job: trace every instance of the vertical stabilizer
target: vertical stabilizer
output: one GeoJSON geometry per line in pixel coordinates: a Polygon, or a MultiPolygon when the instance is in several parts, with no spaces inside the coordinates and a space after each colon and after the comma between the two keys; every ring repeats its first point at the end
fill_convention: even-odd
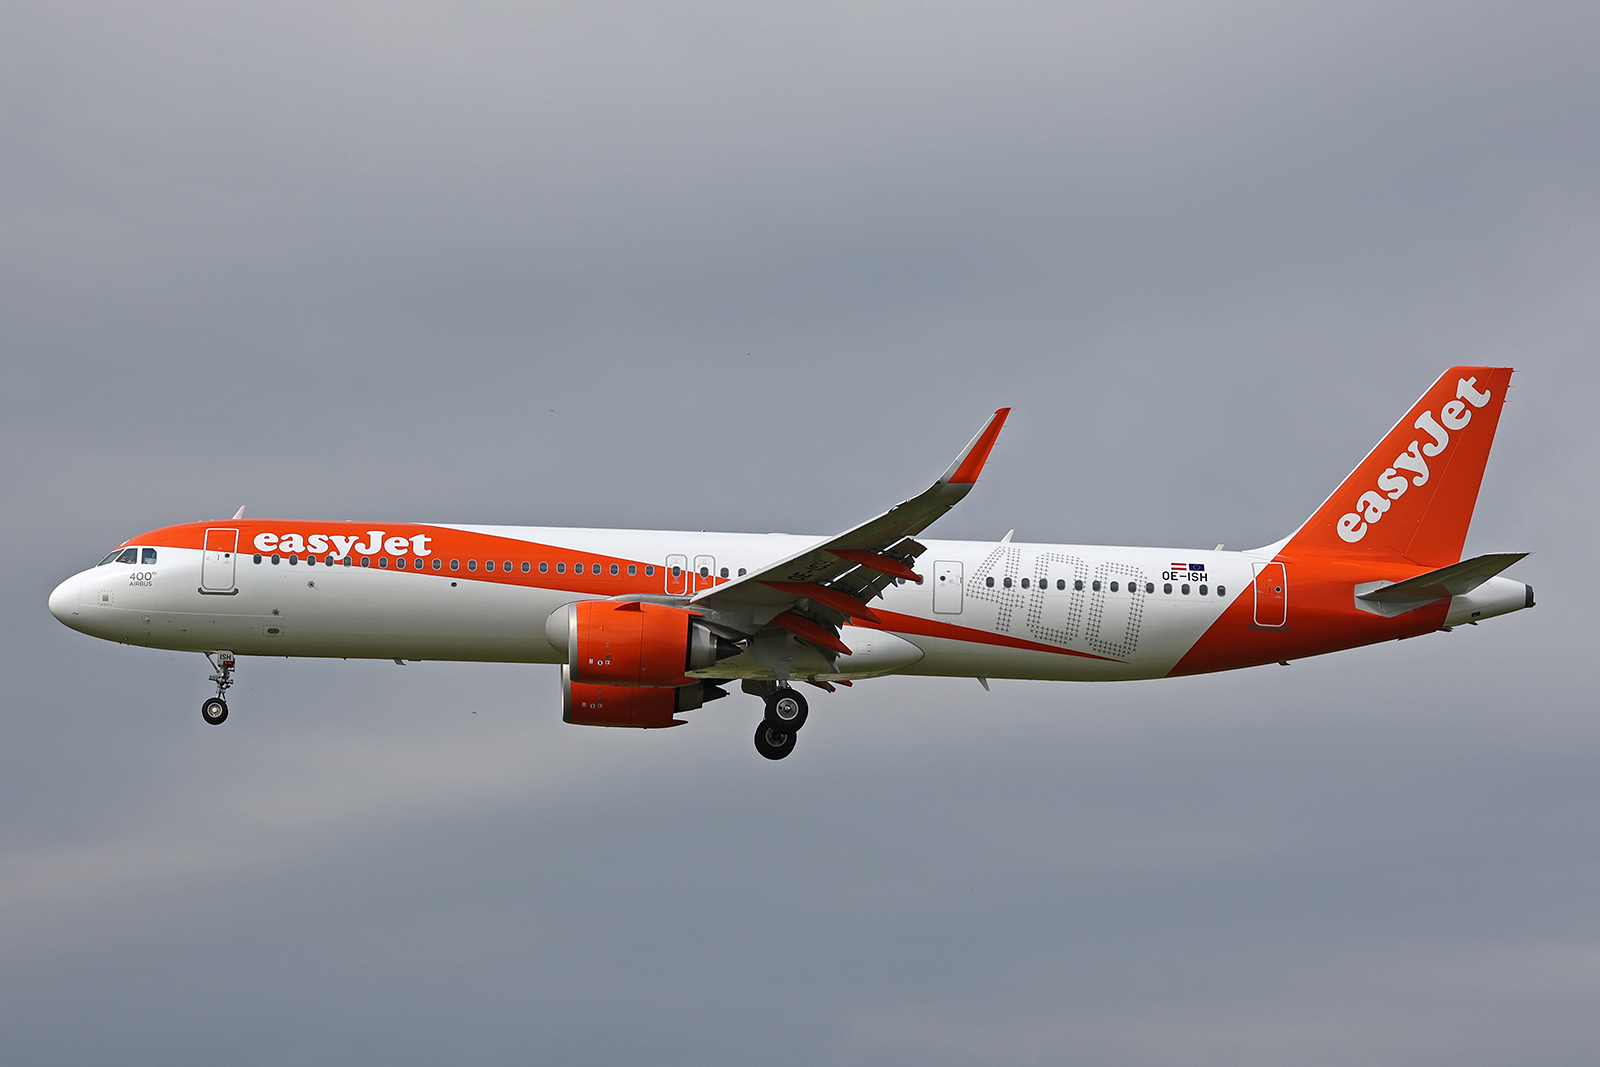
{"type": "Polygon", "coordinates": [[[1443,374],[1286,544],[1281,552],[1287,556],[1337,556],[1406,561],[1425,567],[1439,567],[1459,561],[1512,371],[1508,368],[1454,367],[1443,374]]]}

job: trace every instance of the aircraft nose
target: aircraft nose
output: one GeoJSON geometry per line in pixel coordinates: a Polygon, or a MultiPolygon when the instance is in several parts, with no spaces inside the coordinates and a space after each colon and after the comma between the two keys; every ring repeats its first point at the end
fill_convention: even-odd
{"type": "Polygon", "coordinates": [[[71,626],[78,604],[78,586],[81,576],[75,575],[58,585],[50,595],[48,604],[51,614],[64,624],[71,626]]]}

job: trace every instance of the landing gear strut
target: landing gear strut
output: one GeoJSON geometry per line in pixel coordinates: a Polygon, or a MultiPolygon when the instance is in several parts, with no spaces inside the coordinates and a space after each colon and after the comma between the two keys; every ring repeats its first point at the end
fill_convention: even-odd
{"type": "Polygon", "coordinates": [[[204,701],[202,705],[202,717],[208,724],[219,725],[226,721],[228,714],[228,706],[225,700],[226,691],[234,684],[232,676],[235,666],[235,656],[229,650],[204,653],[215,672],[207,679],[217,684],[217,692],[215,696],[204,701]]]}

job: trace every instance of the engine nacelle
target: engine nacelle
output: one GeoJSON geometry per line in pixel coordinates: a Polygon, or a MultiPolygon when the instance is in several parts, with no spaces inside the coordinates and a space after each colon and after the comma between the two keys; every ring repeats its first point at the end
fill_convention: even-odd
{"type": "Polygon", "coordinates": [[[564,665],[561,670],[564,721],[571,724],[611,727],[666,728],[683,724],[684,720],[674,718],[676,713],[698,709],[705,701],[727,696],[726,692],[708,682],[698,682],[677,688],[593,685],[572,681],[570,667],[564,665]]]}
{"type": "Polygon", "coordinates": [[[694,611],[651,603],[589,600],[576,602],[552,614],[545,629],[553,645],[566,650],[571,681],[576,684],[611,687],[681,687],[696,681],[686,677],[686,672],[710,667],[719,660],[739,653],[739,647],[713,633],[694,611]]]}

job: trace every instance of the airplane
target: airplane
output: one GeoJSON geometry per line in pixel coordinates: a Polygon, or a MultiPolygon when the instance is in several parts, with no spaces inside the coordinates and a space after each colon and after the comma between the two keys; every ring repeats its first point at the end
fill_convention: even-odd
{"type": "Polygon", "coordinates": [[[1041,543],[933,540],[922,533],[971,491],[1011,410],[998,409],[930,489],[837,536],[262,519],[192,522],[141,533],[57,587],[48,598],[51,614],[73,630],[128,645],[205,653],[217,691],[201,706],[204,722],[221,725],[239,656],[325,657],[559,664],[563,721],[580,725],[653,729],[683,725],[684,715],[738,687],[764,702],[754,746],[768,760],[788,757],[809,714],[797,682],[827,690],[886,675],[1063,680],[1104,681],[1161,678],[1271,664],[1448,629],[1534,606],[1533,588],[1501,574],[1526,552],[1460,558],[1512,369],[1455,366],[1444,373],[1329,497],[1289,537],[1247,552],[1041,543]]]}

